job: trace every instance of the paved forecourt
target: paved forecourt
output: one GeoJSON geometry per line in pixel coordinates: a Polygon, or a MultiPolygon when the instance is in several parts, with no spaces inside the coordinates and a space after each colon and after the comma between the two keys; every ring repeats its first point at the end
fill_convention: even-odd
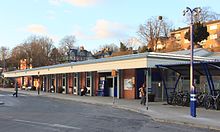
{"type": "MultiPolygon", "coordinates": [[[[197,108],[197,117],[195,118],[191,117],[190,114],[190,108],[188,107],[177,106],[167,105],[166,102],[150,102],[149,104],[149,108],[147,111],[145,106],[140,105],[140,100],[132,100],[120,99],[116,99],[115,103],[113,105],[113,101],[112,97],[88,96],[79,96],[62,94],[54,93],[48,93],[42,92],[38,95],[37,91],[30,91],[20,90],[18,96],[19,98],[20,94],[24,97],[24,94],[33,96],[40,96],[56,98],[69,100],[81,102],[93,104],[106,105],[111,105],[115,107],[128,110],[133,111],[144,114],[150,116],[153,120],[163,122],[173,123],[180,124],[185,124],[191,126],[220,130],[220,111],[212,110],[207,110],[203,108],[197,108]]],[[[10,88],[0,88],[0,91],[14,92],[14,89],[10,88]]]]}

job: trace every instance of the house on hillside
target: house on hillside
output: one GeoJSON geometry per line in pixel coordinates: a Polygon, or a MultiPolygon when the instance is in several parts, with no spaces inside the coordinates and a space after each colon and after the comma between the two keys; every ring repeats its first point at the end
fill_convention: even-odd
{"type": "MultiPolygon", "coordinates": [[[[207,30],[209,33],[210,34],[207,40],[203,40],[203,41],[199,43],[202,47],[203,48],[211,51],[218,52],[220,51],[220,20],[214,20],[216,21],[211,21],[204,23],[207,27],[207,30]]],[[[186,50],[189,48],[190,42],[186,39],[184,38],[185,34],[189,29],[189,27],[184,27],[176,30],[171,31],[170,36],[174,37],[175,39],[175,43],[179,44],[181,47],[181,49],[186,50]]]]}
{"type": "Polygon", "coordinates": [[[68,62],[73,62],[82,61],[94,59],[93,55],[92,55],[91,51],[89,51],[85,50],[83,46],[82,46],[78,49],[70,49],[69,52],[68,52],[66,57],[67,57],[68,62]]]}

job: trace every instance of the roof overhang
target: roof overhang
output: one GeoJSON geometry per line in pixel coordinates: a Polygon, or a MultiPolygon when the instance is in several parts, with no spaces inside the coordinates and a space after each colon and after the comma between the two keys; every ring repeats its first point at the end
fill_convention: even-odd
{"type": "MultiPolygon", "coordinates": [[[[219,61],[215,62],[205,61],[201,61],[203,62],[195,62],[193,63],[194,75],[203,76],[205,76],[207,71],[206,71],[207,69],[209,73],[213,76],[219,76],[220,74],[220,63],[219,61]],[[206,69],[205,70],[205,65],[208,68],[206,69]]],[[[173,64],[157,65],[161,68],[166,68],[174,71],[180,74],[181,74],[181,76],[189,77],[190,75],[190,64],[188,61],[187,63],[177,64],[173,64]]]]}
{"type": "MultiPolygon", "coordinates": [[[[109,58],[97,59],[79,62],[75,62],[63,64],[48,66],[41,67],[30,69],[20,70],[8,72],[4,72],[4,77],[12,77],[31,76],[46,75],[51,74],[55,74],[72,73],[81,72],[102,71],[109,71],[115,69],[115,70],[124,69],[132,69],[145,68],[154,67],[159,64],[174,64],[182,62],[186,62],[190,60],[190,56],[186,55],[177,55],[173,54],[161,53],[148,52],[146,53],[138,54],[134,54],[122,56],[113,57],[109,58]]],[[[195,57],[195,61],[211,60],[215,60],[214,59],[203,57],[195,57]]]]}

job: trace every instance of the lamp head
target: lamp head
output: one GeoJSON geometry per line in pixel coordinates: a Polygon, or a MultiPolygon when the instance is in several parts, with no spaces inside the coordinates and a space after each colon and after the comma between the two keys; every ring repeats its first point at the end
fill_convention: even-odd
{"type": "Polygon", "coordinates": [[[186,14],[186,11],[184,9],[183,11],[183,16],[187,15],[186,14]]]}

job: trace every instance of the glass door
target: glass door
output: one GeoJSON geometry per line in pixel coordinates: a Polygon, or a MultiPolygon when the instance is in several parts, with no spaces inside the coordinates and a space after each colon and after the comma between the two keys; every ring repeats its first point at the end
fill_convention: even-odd
{"type": "Polygon", "coordinates": [[[62,93],[66,93],[66,74],[63,74],[62,79],[62,93]]]}
{"type": "Polygon", "coordinates": [[[87,95],[91,95],[91,86],[92,82],[90,81],[92,81],[91,76],[91,72],[87,72],[86,75],[86,83],[87,91],[87,95]]]}
{"type": "Polygon", "coordinates": [[[73,83],[73,94],[76,95],[77,95],[78,91],[78,80],[77,73],[74,73],[74,77],[73,80],[74,78],[73,83]]]}

